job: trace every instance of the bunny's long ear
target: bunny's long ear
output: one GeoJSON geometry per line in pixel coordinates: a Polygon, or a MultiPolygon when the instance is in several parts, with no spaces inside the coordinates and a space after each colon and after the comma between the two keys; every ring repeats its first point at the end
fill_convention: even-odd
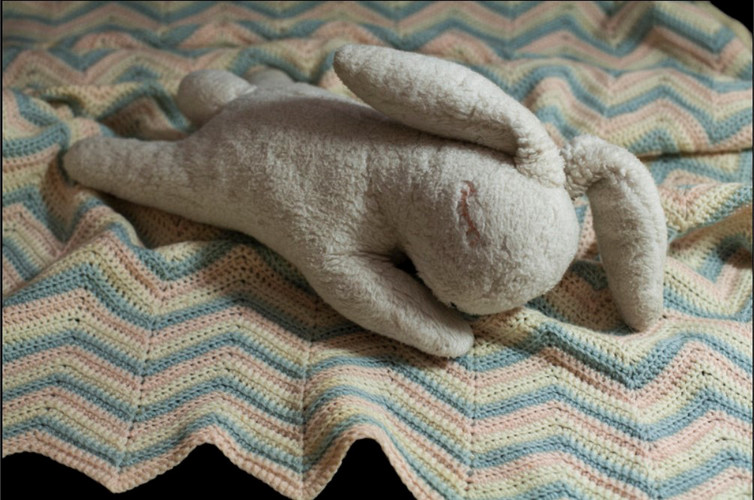
{"type": "Polygon", "coordinates": [[[659,319],[663,309],[663,270],[667,246],[667,238],[665,218],[654,181],[642,163],[628,151],[592,136],[580,136],[565,146],[561,153],[565,161],[566,187],[573,198],[586,192],[591,206],[600,254],[607,276],[608,284],[618,308],[627,324],[637,330],[643,330],[659,319]]]}
{"type": "Polygon", "coordinates": [[[360,98],[377,110],[411,127],[445,137],[473,142],[511,155],[519,171],[549,186],[562,186],[564,182],[563,164],[556,146],[538,119],[527,109],[500,89],[497,85],[475,72],[461,65],[433,57],[376,46],[348,45],[341,48],[335,53],[334,68],[339,77],[360,98]]]}

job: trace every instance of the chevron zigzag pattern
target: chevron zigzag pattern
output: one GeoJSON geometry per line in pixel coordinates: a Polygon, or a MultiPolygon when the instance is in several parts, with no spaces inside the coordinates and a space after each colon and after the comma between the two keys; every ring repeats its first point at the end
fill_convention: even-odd
{"type": "Polygon", "coordinates": [[[678,2],[589,3],[481,2],[3,2],[3,395],[3,454],[33,451],[80,470],[113,491],[128,491],[176,465],[201,443],[212,443],[236,464],[290,498],[313,499],[327,484],[353,441],[366,437],[378,441],[406,486],[419,498],[687,498],[752,496],[752,57],[750,32],[707,4],[678,2]],[[246,76],[268,65],[338,93],[350,94],[332,70],[332,51],[349,42],[391,46],[455,60],[485,75],[533,110],[559,143],[584,132],[599,135],[638,154],[659,186],[671,241],[665,273],[665,317],[651,330],[633,334],[621,322],[607,289],[586,199],[575,201],[583,229],[578,256],[561,283],[548,294],[505,314],[471,318],[477,339],[470,354],[453,361],[437,359],[360,329],[323,304],[292,265],[251,238],[122,201],[72,184],[60,167],[59,157],[75,140],[98,134],[176,140],[192,130],[173,102],[179,80],[192,69],[221,68],[246,76]]]}

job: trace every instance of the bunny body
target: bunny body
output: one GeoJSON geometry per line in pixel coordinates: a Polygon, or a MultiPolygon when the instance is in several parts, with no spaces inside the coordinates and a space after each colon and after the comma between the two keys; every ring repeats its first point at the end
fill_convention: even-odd
{"type": "MultiPolygon", "coordinates": [[[[317,292],[341,314],[369,329],[440,356],[458,356],[468,351],[474,341],[470,326],[448,305],[473,314],[495,313],[516,307],[552,288],[561,278],[575,255],[580,229],[566,184],[561,157],[544,148],[547,165],[538,165],[532,159],[459,139],[441,137],[445,130],[424,131],[399,123],[370,107],[305,84],[247,85],[235,77],[208,72],[184,83],[178,104],[206,123],[190,137],[174,142],[94,138],[75,143],[63,161],[71,177],[99,190],[200,221],[250,234],[295,264],[317,292]],[[397,252],[406,254],[413,262],[426,287],[393,265],[389,257],[397,252]],[[218,94],[206,90],[228,81],[218,94]]],[[[526,141],[520,140],[516,151],[526,150],[526,141]]]]}

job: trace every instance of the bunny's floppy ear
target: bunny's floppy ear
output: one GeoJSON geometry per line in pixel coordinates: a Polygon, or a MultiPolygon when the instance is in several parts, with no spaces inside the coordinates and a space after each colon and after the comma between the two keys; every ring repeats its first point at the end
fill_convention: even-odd
{"type": "Polygon", "coordinates": [[[637,330],[643,330],[659,319],[663,309],[663,269],[667,246],[666,224],[657,189],[651,176],[639,160],[628,151],[592,136],[580,136],[565,146],[561,153],[565,161],[566,187],[573,198],[586,192],[591,206],[600,254],[607,276],[608,284],[618,308],[627,324],[637,330]]]}
{"type": "Polygon", "coordinates": [[[527,109],[500,89],[497,85],[475,72],[459,64],[423,55],[375,46],[347,45],[335,52],[334,67],[339,77],[354,93],[372,107],[408,126],[448,138],[470,141],[511,155],[518,170],[548,186],[562,186],[564,182],[563,164],[556,146],[537,118],[527,109]]]}

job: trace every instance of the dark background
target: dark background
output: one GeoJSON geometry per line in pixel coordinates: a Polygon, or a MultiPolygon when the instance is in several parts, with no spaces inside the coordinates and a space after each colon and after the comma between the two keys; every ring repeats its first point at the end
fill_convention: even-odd
{"type": "MultiPolygon", "coordinates": [[[[23,453],[9,456],[0,460],[0,492],[5,499],[74,496],[79,499],[96,498],[116,498],[120,500],[183,496],[211,498],[241,496],[262,500],[273,499],[287,499],[270,487],[235,466],[215,446],[203,445],[194,450],[181,464],[146,484],[116,496],[110,494],[108,490],[83,474],[37,454],[23,453]]],[[[390,465],[378,444],[371,440],[361,440],[354,443],[333,479],[317,499],[322,500],[349,498],[359,496],[397,500],[413,498],[390,465]]],[[[754,16],[750,0],[734,0],[726,2],[712,2],[717,8],[741,22],[751,31],[754,16]]]]}
{"type": "Polygon", "coordinates": [[[711,3],[720,10],[729,16],[739,21],[751,31],[752,31],[752,22],[754,17],[753,4],[746,0],[732,0],[728,1],[712,1],[711,3]]]}

